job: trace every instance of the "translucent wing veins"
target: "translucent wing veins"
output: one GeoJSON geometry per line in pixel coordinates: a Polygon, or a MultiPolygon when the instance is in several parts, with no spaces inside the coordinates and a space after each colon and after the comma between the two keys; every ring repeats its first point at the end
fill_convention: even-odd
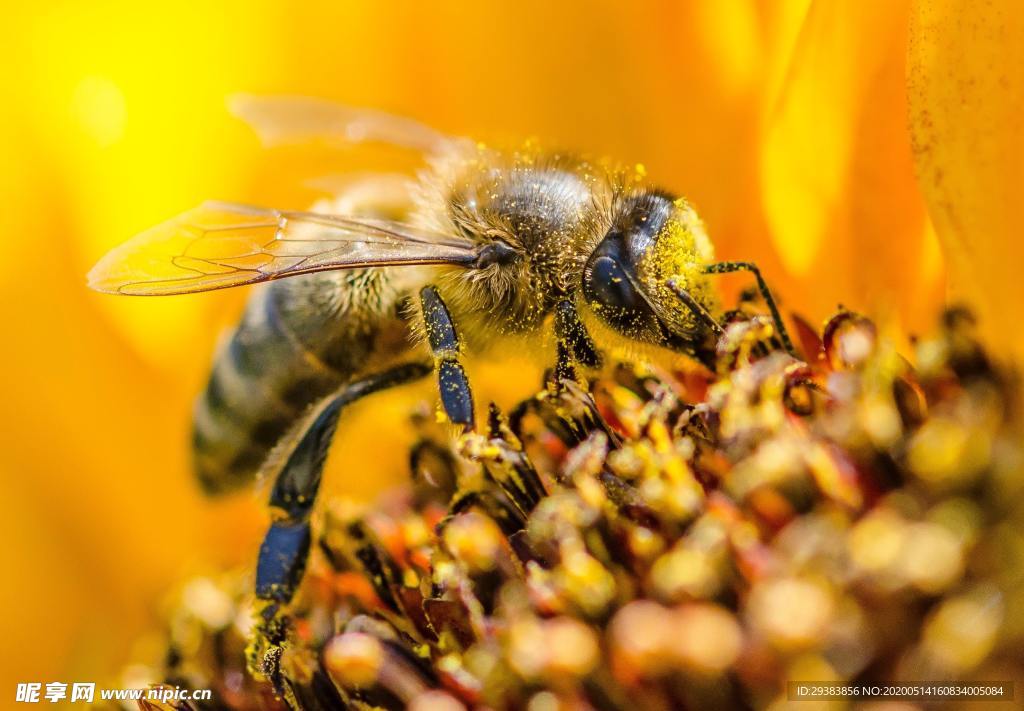
{"type": "Polygon", "coordinates": [[[384,220],[360,219],[319,213],[272,210],[228,203],[209,202],[144,232],[108,253],[89,273],[89,286],[99,291],[132,295],[159,295],[189,293],[253,283],[318,271],[375,266],[426,264],[448,264],[470,267],[477,258],[476,245],[470,240],[456,236],[435,234],[409,225],[384,220]]]}
{"type": "Polygon", "coordinates": [[[263,96],[239,94],[229,98],[229,108],[232,113],[251,125],[265,145],[271,146],[319,139],[340,145],[368,142],[381,142],[430,154],[440,154],[448,151],[466,140],[449,137],[412,119],[376,110],[349,106],[318,98],[291,96],[263,96]]]}

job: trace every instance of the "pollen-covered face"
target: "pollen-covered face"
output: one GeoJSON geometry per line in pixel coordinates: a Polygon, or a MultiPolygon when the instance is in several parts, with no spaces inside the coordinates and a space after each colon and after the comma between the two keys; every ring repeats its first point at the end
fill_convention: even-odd
{"type": "Polygon", "coordinates": [[[584,297],[595,315],[607,326],[629,339],[679,350],[691,350],[705,340],[707,330],[694,308],[714,313],[717,309],[713,293],[702,269],[713,257],[712,246],[696,213],[685,200],[657,192],[645,192],[628,196],[617,206],[611,227],[586,264],[583,283],[584,297]]]}

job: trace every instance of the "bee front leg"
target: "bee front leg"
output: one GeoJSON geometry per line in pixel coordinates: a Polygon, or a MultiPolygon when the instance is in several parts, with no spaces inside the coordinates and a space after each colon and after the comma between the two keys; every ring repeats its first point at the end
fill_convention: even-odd
{"type": "Polygon", "coordinates": [[[460,361],[461,344],[450,313],[436,288],[432,286],[428,286],[419,291],[424,322],[428,341],[438,373],[438,381],[441,401],[448,419],[455,424],[463,426],[466,431],[472,430],[475,422],[474,409],[471,389],[463,366],[460,361]]]}
{"type": "Polygon", "coordinates": [[[562,300],[555,306],[555,333],[560,343],[564,343],[567,347],[568,353],[576,362],[588,368],[597,368],[602,364],[601,355],[597,350],[594,343],[581,320],[574,304],[568,300],[562,300]]]}
{"type": "Polygon", "coordinates": [[[707,274],[720,274],[741,271],[749,271],[755,276],[760,294],[768,307],[776,329],[786,351],[797,358],[795,350],[774,298],[771,293],[757,266],[751,262],[731,261],[725,261],[711,264],[704,267],[703,272],[707,274]]]}
{"type": "Polygon", "coordinates": [[[556,304],[554,314],[554,328],[557,341],[557,359],[554,374],[555,385],[563,380],[573,380],[575,376],[574,362],[589,368],[598,368],[602,361],[601,356],[581,320],[574,304],[568,300],[562,300],[556,304]]]}

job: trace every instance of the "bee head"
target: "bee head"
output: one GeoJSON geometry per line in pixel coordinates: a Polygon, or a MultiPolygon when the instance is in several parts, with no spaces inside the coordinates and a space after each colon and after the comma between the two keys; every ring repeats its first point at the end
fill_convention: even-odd
{"type": "Polygon", "coordinates": [[[702,223],[686,200],[658,192],[643,192],[628,195],[615,207],[610,228],[589,258],[584,269],[583,296],[598,319],[617,333],[629,339],[682,351],[692,351],[707,340],[707,329],[694,312],[675,292],[670,284],[688,293],[694,302],[709,311],[717,311],[714,296],[701,267],[713,259],[713,250],[702,223]]]}

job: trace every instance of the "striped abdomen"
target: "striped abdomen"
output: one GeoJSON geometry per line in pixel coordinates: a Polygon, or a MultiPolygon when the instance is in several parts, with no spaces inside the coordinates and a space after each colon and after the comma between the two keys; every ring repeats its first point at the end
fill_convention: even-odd
{"type": "Polygon", "coordinates": [[[407,355],[407,325],[398,312],[397,295],[380,269],[312,274],[273,282],[254,291],[241,322],[215,360],[207,387],[195,406],[193,435],[195,467],[203,487],[210,492],[226,491],[252,480],[272,451],[313,406],[338,389],[368,373],[377,372],[407,355]]]}

